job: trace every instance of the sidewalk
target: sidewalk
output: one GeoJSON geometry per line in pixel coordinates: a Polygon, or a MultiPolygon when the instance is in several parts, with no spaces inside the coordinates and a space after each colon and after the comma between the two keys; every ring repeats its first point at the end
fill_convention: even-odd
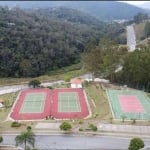
{"type": "Polygon", "coordinates": [[[123,125],[107,124],[99,123],[97,127],[98,127],[98,131],[103,132],[109,132],[117,134],[119,133],[123,134],[127,134],[127,135],[131,134],[131,135],[133,134],[139,136],[139,135],[141,136],[145,136],[150,138],[150,126],[144,126],[128,125],[123,125]]]}
{"type": "MultiPolygon", "coordinates": [[[[61,131],[59,128],[60,124],[61,123],[38,123],[33,130],[34,133],[38,135],[51,135],[68,134],[77,135],[86,136],[84,135],[91,136],[97,135],[100,136],[108,136],[125,137],[138,137],[145,138],[149,140],[150,140],[150,126],[145,126],[127,125],[121,125],[109,124],[99,123],[97,124],[98,130],[97,132],[89,131],[79,131],[75,129],[74,131],[74,129],[68,132],[61,131]]],[[[21,133],[18,131],[1,131],[1,134],[11,134],[15,135],[21,133]]]]}

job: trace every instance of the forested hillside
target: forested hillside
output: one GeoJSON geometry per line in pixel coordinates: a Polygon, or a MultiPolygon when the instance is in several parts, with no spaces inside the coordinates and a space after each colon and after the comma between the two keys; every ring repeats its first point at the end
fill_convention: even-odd
{"type": "Polygon", "coordinates": [[[79,19],[80,21],[76,18],[76,22],[70,21],[62,20],[57,17],[49,17],[37,14],[37,11],[28,11],[22,10],[18,8],[8,9],[7,7],[3,8],[1,6],[0,11],[0,76],[7,77],[12,76],[16,77],[27,76],[37,76],[56,69],[73,64],[78,62],[80,58],[80,55],[83,51],[85,46],[89,40],[89,39],[93,38],[99,39],[104,32],[104,25],[100,23],[96,25],[90,25],[84,20],[88,20],[85,15],[82,22],[81,16],[79,19]]]}
{"type": "MultiPolygon", "coordinates": [[[[66,22],[66,21],[76,23],[84,24],[88,25],[92,26],[90,25],[95,25],[99,26],[104,25],[103,23],[94,17],[89,14],[90,13],[86,13],[73,9],[66,8],[64,7],[55,7],[53,8],[37,9],[36,12],[39,16],[40,15],[45,16],[51,18],[56,18],[66,22]]],[[[35,13],[35,10],[34,11],[35,13]]]]}
{"type": "Polygon", "coordinates": [[[87,12],[92,15],[100,19],[101,20],[107,20],[126,19],[132,19],[136,14],[140,12],[143,13],[150,13],[150,11],[142,9],[138,7],[125,3],[114,1],[35,1],[1,1],[0,4],[1,5],[5,6],[6,4],[8,7],[12,7],[17,6],[23,8],[29,9],[30,8],[35,9],[39,8],[43,8],[62,7],[73,8],[82,11],[87,12]]]}

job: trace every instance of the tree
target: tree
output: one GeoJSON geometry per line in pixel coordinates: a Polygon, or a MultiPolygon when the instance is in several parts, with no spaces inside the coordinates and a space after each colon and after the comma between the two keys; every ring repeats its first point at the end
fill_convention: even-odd
{"type": "Polygon", "coordinates": [[[150,48],[148,47],[143,47],[145,48],[141,48],[141,50],[137,50],[133,52],[127,54],[124,60],[123,69],[120,75],[120,79],[119,80],[124,84],[126,84],[130,86],[135,88],[140,89],[147,91],[150,91],[150,73],[149,75],[150,69],[149,65],[150,59],[150,48]]]}
{"type": "Polygon", "coordinates": [[[143,21],[144,20],[148,19],[149,18],[147,14],[139,13],[138,14],[134,16],[134,21],[135,23],[139,23],[143,21]]]}
{"type": "Polygon", "coordinates": [[[38,80],[34,80],[30,81],[28,85],[30,86],[28,87],[31,87],[36,88],[40,86],[41,82],[38,80]]]}
{"type": "Polygon", "coordinates": [[[120,50],[118,45],[114,42],[111,40],[107,38],[103,38],[99,43],[99,45],[95,46],[93,49],[89,50],[88,51],[84,53],[82,58],[85,68],[95,76],[100,76],[108,78],[110,78],[111,81],[113,81],[114,77],[115,69],[116,71],[118,64],[119,66],[120,58],[118,54],[120,54],[120,50]]]}
{"type": "Polygon", "coordinates": [[[71,130],[72,127],[70,123],[66,122],[64,122],[60,125],[60,129],[66,131],[71,130]]]}
{"type": "Polygon", "coordinates": [[[129,145],[128,150],[138,150],[144,147],[144,143],[143,140],[137,137],[138,138],[134,138],[130,140],[130,144],[129,145]]]}
{"type": "Polygon", "coordinates": [[[0,143],[4,142],[3,141],[3,137],[1,135],[0,137],[0,143]]]}
{"type": "Polygon", "coordinates": [[[19,135],[17,135],[15,139],[17,147],[18,145],[22,145],[24,143],[25,150],[29,147],[27,144],[32,145],[30,146],[34,147],[35,139],[35,134],[30,130],[26,130],[28,131],[23,132],[19,135]]]}
{"type": "Polygon", "coordinates": [[[150,35],[150,22],[148,22],[145,24],[144,31],[146,37],[147,39],[150,35]]]}
{"type": "Polygon", "coordinates": [[[20,66],[20,70],[22,74],[22,76],[26,77],[29,76],[30,76],[32,68],[31,61],[27,59],[23,59],[21,62],[19,68],[20,66]]]}
{"type": "Polygon", "coordinates": [[[92,73],[92,75],[97,76],[95,75],[100,74],[102,61],[100,49],[99,48],[95,48],[93,49],[92,49],[87,52],[85,52],[82,58],[84,65],[84,66],[86,69],[88,71],[92,73]]]}

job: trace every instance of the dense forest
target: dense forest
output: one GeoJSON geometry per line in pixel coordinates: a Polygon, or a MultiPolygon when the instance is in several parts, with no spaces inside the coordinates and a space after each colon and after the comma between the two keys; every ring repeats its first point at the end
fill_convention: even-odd
{"type": "Polygon", "coordinates": [[[9,9],[6,7],[4,8],[0,8],[0,76],[6,76],[4,77],[12,76],[16,77],[25,76],[37,76],[45,73],[52,70],[78,62],[80,58],[80,53],[83,52],[85,46],[89,39],[93,37],[97,38],[100,37],[101,32],[98,28],[96,31],[96,26],[91,26],[84,24],[78,24],[70,22],[63,21],[56,18],[50,18],[40,15],[36,12],[29,11],[25,11],[18,8],[9,9]]]}
{"type": "Polygon", "coordinates": [[[99,39],[105,35],[113,35],[121,29],[117,23],[109,32],[109,25],[106,24],[87,14],[71,9],[59,8],[61,9],[49,9],[23,10],[19,8],[15,8],[1,7],[0,10],[0,77],[26,77],[28,76],[33,77],[41,75],[56,69],[76,63],[80,61],[80,54],[84,51],[85,47],[91,38],[99,39]]]}

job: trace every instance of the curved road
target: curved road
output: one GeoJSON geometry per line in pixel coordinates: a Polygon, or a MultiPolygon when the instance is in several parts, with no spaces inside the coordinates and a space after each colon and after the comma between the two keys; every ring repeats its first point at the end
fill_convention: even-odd
{"type": "MultiPolygon", "coordinates": [[[[127,149],[129,143],[129,139],[124,139],[111,137],[89,136],[82,136],[64,135],[40,135],[36,136],[36,143],[35,147],[36,147],[41,150],[42,149],[46,149],[44,150],[51,149],[127,149]]],[[[4,135],[3,137],[4,139],[3,144],[15,144],[14,138],[16,137],[13,135],[8,135],[10,136],[4,135]]]]}
{"type": "MultiPolygon", "coordinates": [[[[16,92],[20,90],[29,88],[27,84],[24,84],[20,85],[15,85],[11,86],[13,85],[9,86],[0,86],[0,95],[8,93],[16,92]]],[[[56,84],[62,84],[66,82],[63,80],[59,80],[57,81],[45,82],[41,83],[41,86],[47,87],[48,86],[52,86],[56,84]]],[[[85,74],[81,76],[79,76],[83,79],[90,79],[91,80],[92,79],[92,75],[90,74],[85,74]]]]}
{"type": "MultiPolygon", "coordinates": [[[[16,92],[20,90],[29,88],[27,84],[23,84],[25,85],[20,85],[6,86],[0,87],[0,95],[8,93],[16,92]]],[[[57,81],[49,82],[45,82],[40,85],[45,86],[51,86],[57,84],[61,84],[65,82],[63,80],[59,80],[57,81]]]]}
{"type": "MultiPolygon", "coordinates": [[[[97,150],[113,149],[117,150],[128,149],[129,141],[130,143],[130,138],[115,137],[103,136],[87,136],[71,135],[67,135],[63,134],[65,135],[38,135],[36,136],[36,140],[35,147],[36,147],[41,150],[62,149],[68,149],[66,150],[73,149],[87,149],[94,150],[99,149],[97,150]]],[[[2,144],[14,144],[15,146],[15,142],[14,140],[16,135],[3,135],[4,140],[2,144]]],[[[150,145],[150,140],[144,140],[145,145],[150,145]]]]}

